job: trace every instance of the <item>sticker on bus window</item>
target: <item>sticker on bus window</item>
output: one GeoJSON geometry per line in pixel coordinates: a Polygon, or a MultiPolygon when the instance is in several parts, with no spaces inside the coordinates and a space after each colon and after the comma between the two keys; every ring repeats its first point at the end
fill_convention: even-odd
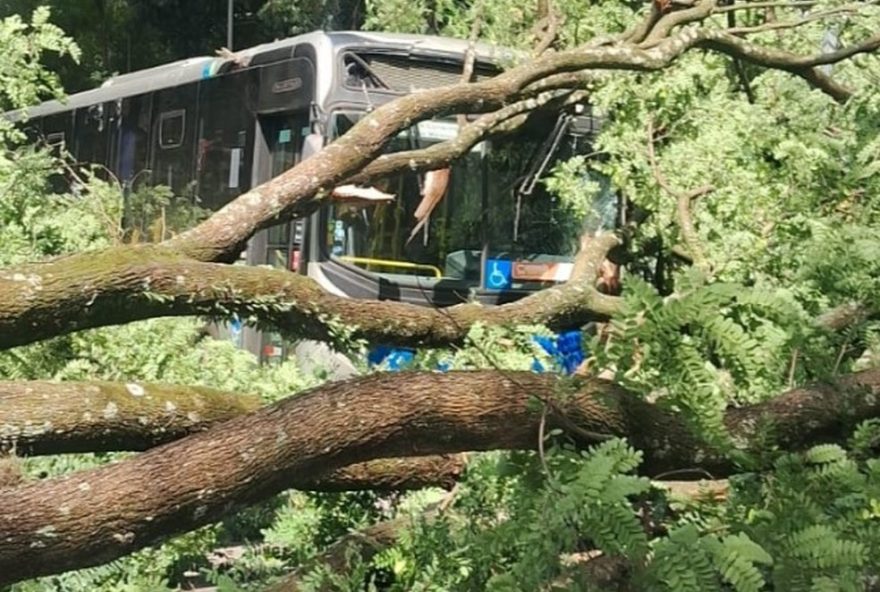
{"type": "Polygon", "coordinates": [[[511,280],[512,262],[508,260],[498,259],[487,259],[484,270],[485,280],[485,288],[493,290],[502,290],[511,287],[511,280]]]}
{"type": "Polygon", "coordinates": [[[514,279],[529,281],[552,282],[563,282],[569,280],[573,268],[573,264],[569,262],[544,262],[522,261],[514,261],[512,275],[514,279]]]}
{"type": "MultiPolygon", "coordinates": [[[[459,127],[457,122],[444,120],[426,120],[420,122],[415,126],[419,137],[424,140],[429,141],[445,141],[455,138],[458,134],[459,127]]],[[[402,136],[410,132],[403,131],[402,136]]]]}
{"type": "Polygon", "coordinates": [[[290,129],[284,129],[280,131],[278,137],[278,143],[283,144],[290,143],[292,136],[290,129]]]}

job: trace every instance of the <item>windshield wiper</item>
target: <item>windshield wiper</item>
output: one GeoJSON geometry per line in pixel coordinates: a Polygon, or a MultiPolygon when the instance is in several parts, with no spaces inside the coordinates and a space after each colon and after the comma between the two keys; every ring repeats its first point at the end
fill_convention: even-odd
{"type": "Polygon", "coordinates": [[[552,132],[547,137],[541,146],[536,152],[531,161],[529,171],[517,191],[519,197],[532,194],[537,183],[543,176],[558,148],[571,123],[571,115],[567,114],[562,114],[558,118],[552,132]]]}
{"type": "Polygon", "coordinates": [[[532,194],[537,183],[543,176],[553,157],[557,151],[562,140],[571,125],[572,117],[568,114],[562,114],[557,118],[554,128],[533,156],[531,160],[528,173],[516,192],[516,204],[513,225],[513,238],[514,242],[518,241],[523,196],[527,196],[532,194]]]}

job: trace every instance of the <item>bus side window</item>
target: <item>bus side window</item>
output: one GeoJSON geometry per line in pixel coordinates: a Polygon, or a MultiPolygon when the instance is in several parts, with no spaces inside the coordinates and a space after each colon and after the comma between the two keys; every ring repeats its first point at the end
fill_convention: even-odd
{"type": "Polygon", "coordinates": [[[180,147],[183,144],[185,132],[185,119],[186,113],[185,109],[178,109],[160,114],[159,127],[159,146],[163,149],[171,149],[180,147]]]}
{"type": "Polygon", "coordinates": [[[116,149],[116,163],[118,178],[124,182],[149,182],[149,154],[150,120],[152,101],[151,95],[148,94],[125,98],[117,108],[118,142],[116,149]]]}
{"type": "Polygon", "coordinates": [[[102,165],[107,165],[107,147],[109,135],[103,104],[84,106],[76,109],[74,131],[69,147],[71,148],[78,162],[83,163],[102,165]]]}
{"type": "Polygon", "coordinates": [[[193,165],[196,152],[197,131],[194,126],[197,109],[198,83],[191,83],[185,85],[158,90],[152,94],[153,123],[152,148],[150,155],[151,183],[158,185],[169,186],[177,196],[193,197],[195,188],[194,169],[193,165]]]}

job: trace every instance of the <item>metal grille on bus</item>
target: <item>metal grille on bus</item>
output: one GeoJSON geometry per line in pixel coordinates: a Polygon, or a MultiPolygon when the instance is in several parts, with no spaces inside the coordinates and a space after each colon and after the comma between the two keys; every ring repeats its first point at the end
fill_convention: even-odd
{"type": "MultiPolygon", "coordinates": [[[[369,64],[374,73],[394,90],[408,92],[415,89],[430,88],[458,83],[461,79],[462,67],[457,65],[435,64],[428,66],[423,66],[408,59],[383,56],[370,56],[369,64]]],[[[484,71],[477,71],[475,79],[479,81],[491,78],[496,73],[484,71]]]]}

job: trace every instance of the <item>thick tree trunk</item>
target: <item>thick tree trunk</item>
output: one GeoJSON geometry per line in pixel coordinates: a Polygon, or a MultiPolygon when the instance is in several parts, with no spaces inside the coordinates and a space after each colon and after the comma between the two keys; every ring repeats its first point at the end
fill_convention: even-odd
{"type": "MultiPolygon", "coordinates": [[[[701,446],[680,419],[602,380],[563,382],[550,374],[482,372],[406,373],[374,376],[330,384],[143,454],[131,460],[58,479],[6,490],[0,501],[0,584],[108,561],[167,537],[209,523],[239,505],[251,503],[346,465],[381,458],[491,449],[534,448],[542,415],[539,400],[555,402],[548,421],[551,426],[578,428],[582,432],[626,437],[646,454],[642,470],[649,475],[681,468],[701,467],[719,477],[735,468],[725,457],[701,446]]],[[[729,410],[725,422],[736,441],[747,443],[764,422],[772,421],[782,450],[844,437],[853,422],[880,414],[880,370],[850,376],[836,384],[795,390],[765,404],[729,410]]]]}
{"type": "MultiPolygon", "coordinates": [[[[213,425],[258,409],[261,405],[260,397],[225,392],[207,388],[153,384],[93,382],[74,383],[36,382],[0,382],[0,454],[7,452],[18,456],[94,452],[142,451],[204,430],[213,425]]],[[[397,490],[418,489],[429,486],[451,488],[464,470],[465,460],[461,455],[435,455],[420,457],[375,460],[353,464],[301,484],[299,488],[318,491],[397,490]]]]}

